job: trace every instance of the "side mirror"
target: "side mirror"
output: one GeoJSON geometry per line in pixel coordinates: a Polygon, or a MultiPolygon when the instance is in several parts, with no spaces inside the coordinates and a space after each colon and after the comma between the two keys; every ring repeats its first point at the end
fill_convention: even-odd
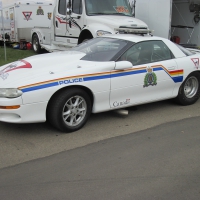
{"type": "Polygon", "coordinates": [[[72,7],[71,0],[67,0],[66,3],[67,7],[66,8],[66,13],[67,15],[71,15],[72,11],[72,7]]]}
{"type": "MultiPolygon", "coordinates": [[[[71,0],[66,0],[66,23],[68,20],[68,18],[69,20],[72,13],[72,9],[71,0]]],[[[71,28],[72,25],[70,19],[69,22],[69,27],[71,28]]],[[[66,27],[68,30],[67,26],[67,22],[66,25],[66,27]]]]}
{"type": "Polygon", "coordinates": [[[72,10],[68,8],[67,9],[67,15],[69,15],[70,16],[72,12],[72,10]]]}
{"type": "Polygon", "coordinates": [[[135,12],[136,4],[136,0],[132,1],[130,4],[129,2],[132,12],[134,18],[135,16],[135,12]]]}
{"type": "Polygon", "coordinates": [[[128,61],[119,61],[115,63],[115,70],[121,70],[128,69],[133,67],[132,63],[128,61]]]}

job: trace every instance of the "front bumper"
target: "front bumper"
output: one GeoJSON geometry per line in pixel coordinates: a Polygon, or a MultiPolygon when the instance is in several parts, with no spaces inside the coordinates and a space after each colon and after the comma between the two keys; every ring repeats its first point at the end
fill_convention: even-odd
{"type": "MultiPolygon", "coordinates": [[[[15,123],[31,123],[42,122],[46,121],[46,112],[47,102],[43,102],[28,104],[22,105],[24,104],[15,104],[20,102],[15,102],[7,101],[7,105],[5,101],[1,101],[0,99],[0,105],[3,106],[17,105],[20,105],[20,108],[16,109],[0,109],[0,121],[4,122],[15,123]]],[[[13,101],[17,101],[17,98],[16,100],[13,101]]]]}

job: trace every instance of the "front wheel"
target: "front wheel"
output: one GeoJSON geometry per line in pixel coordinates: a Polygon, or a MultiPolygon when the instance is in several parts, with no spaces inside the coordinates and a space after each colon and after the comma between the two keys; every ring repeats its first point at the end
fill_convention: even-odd
{"type": "Polygon", "coordinates": [[[91,39],[92,38],[87,38],[83,40],[82,43],[83,43],[91,39]]]}
{"type": "Polygon", "coordinates": [[[182,105],[189,105],[193,104],[199,99],[200,93],[200,73],[196,72],[192,72],[194,73],[190,74],[182,84],[179,90],[178,96],[176,98],[177,102],[182,105]]]}
{"type": "Polygon", "coordinates": [[[60,130],[64,132],[71,132],[76,131],[83,127],[87,121],[91,113],[91,101],[87,93],[79,88],[74,88],[76,89],[67,89],[59,93],[55,96],[53,98],[50,102],[48,107],[47,114],[48,121],[55,127],[60,130]]]}
{"type": "Polygon", "coordinates": [[[41,47],[39,42],[39,38],[38,38],[37,34],[34,34],[32,38],[32,45],[33,49],[36,53],[40,53],[41,51],[41,47]]]}

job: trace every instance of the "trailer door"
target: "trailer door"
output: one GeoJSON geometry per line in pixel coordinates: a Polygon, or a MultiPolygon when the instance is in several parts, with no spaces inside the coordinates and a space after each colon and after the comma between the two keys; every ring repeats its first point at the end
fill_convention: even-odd
{"type": "Polygon", "coordinates": [[[136,18],[140,19],[146,23],[151,30],[154,30],[153,35],[163,37],[169,39],[171,34],[170,32],[171,28],[172,5],[172,0],[138,0],[136,1],[136,5],[135,14],[136,18]]]}

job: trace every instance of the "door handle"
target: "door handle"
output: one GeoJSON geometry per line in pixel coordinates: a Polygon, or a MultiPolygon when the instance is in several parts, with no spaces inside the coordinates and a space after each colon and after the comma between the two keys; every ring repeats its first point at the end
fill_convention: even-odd
{"type": "Polygon", "coordinates": [[[70,16],[74,19],[80,19],[82,17],[80,16],[75,16],[77,17],[70,16]]]}
{"type": "Polygon", "coordinates": [[[58,22],[56,20],[56,26],[58,29],[58,22]]]}
{"type": "Polygon", "coordinates": [[[171,66],[171,67],[166,68],[169,70],[175,70],[175,66],[171,66]]]}

